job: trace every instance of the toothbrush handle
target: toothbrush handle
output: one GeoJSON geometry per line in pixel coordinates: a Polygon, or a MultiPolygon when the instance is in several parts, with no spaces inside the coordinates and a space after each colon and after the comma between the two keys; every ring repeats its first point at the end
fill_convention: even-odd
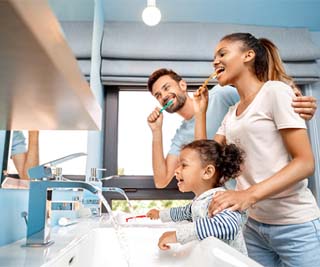
{"type": "Polygon", "coordinates": [[[139,216],[135,216],[126,218],[126,222],[127,222],[132,219],[140,218],[144,218],[147,216],[145,215],[137,215],[139,216]]]}

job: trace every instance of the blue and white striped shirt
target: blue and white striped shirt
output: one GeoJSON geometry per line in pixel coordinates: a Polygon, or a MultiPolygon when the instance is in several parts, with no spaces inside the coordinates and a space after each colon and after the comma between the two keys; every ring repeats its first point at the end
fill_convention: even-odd
{"type": "Polygon", "coordinates": [[[218,238],[246,254],[246,250],[243,236],[242,235],[242,228],[247,218],[246,214],[238,211],[233,211],[225,210],[210,218],[208,216],[208,207],[214,195],[218,191],[224,191],[225,189],[221,187],[206,191],[198,197],[193,200],[192,203],[182,207],[177,207],[160,211],[160,217],[162,221],[172,221],[176,222],[187,221],[192,223],[177,225],[176,235],[179,243],[185,243],[195,239],[202,240],[211,236],[218,238]]]}

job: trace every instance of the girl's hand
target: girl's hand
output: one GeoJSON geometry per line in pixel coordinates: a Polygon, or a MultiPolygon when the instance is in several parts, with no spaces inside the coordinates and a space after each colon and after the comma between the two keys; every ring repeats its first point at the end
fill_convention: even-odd
{"type": "Polygon", "coordinates": [[[159,219],[159,210],[155,209],[151,209],[151,210],[147,212],[146,216],[151,219],[153,220],[158,219],[159,219]]]}
{"type": "Polygon", "coordinates": [[[162,234],[163,235],[159,238],[158,247],[162,250],[166,250],[170,249],[170,245],[169,247],[168,243],[177,243],[176,232],[174,231],[169,231],[171,232],[166,232],[162,234]]]}
{"type": "Polygon", "coordinates": [[[195,113],[205,113],[207,109],[208,103],[208,91],[207,87],[203,87],[201,86],[194,94],[193,102],[195,113]]]}
{"type": "Polygon", "coordinates": [[[255,202],[252,197],[248,190],[235,191],[233,190],[229,190],[221,192],[217,192],[214,196],[209,206],[208,212],[209,216],[213,216],[222,211],[226,209],[230,210],[231,211],[243,211],[255,204],[255,202]]]}

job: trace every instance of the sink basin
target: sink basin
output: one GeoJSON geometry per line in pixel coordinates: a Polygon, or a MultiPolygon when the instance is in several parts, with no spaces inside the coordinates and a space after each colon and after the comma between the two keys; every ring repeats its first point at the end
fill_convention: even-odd
{"type": "Polygon", "coordinates": [[[52,266],[93,267],[133,267],[154,266],[152,267],[168,266],[172,267],[179,266],[187,267],[198,266],[205,267],[209,266],[226,267],[262,267],[260,265],[229,246],[223,242],[213,237],[200,241],[194,241],[185,245],[175,244],[171,244],[171,249],[167,251],[163,251],[158,248],[158,240],[163,232],[173,230],[173,228],[156,225],[150,227],[143,225],[139,226],[133,225],[119,228],[118,232],[113,228],[97,228],[92,230],[73,246],[71,246],[56,258],[45,264],[46,267],[52,266]]]}

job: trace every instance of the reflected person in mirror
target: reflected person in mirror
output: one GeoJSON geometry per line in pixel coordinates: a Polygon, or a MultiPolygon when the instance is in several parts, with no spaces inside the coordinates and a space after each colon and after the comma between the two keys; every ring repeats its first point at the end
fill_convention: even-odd
{"type": "Polygon", "coordinates": [[[13,131],[12,143],[11,150],[11,157],[17,170],[20,179],[25,179],[25,180],[29,179],[27,172],[29,168],[39,165],[39,131],[28,131],[28,147],[26,143],[26,138],[22,131],[13,131]]]}
{"type": "MultiPolygon", "coordinates": [[[[174,176],[174,172],[178,164],[178,160],[181,148],[185,144],[192,142],[194,139],[194,117],[195,113],[193,103],[193,99],[187,94],[187,83],[174,71],[163,68],[157,70],[150,75],[148,82],[148,89],[163,107],[172,99],[174,103],[166,109],[167,112],[179,114],[184,120],[174,136],[167,156],[164,155],[162,135],[163,113],[160,113],[160,108],[155,108],[148,117],[147,121],[152,133],[152,161],[155,187],[160,188],[165,188],[170,182],[174,176]]],[[[209,100],[207,112],[207,134],[208,138],[213,138],[229,108],[239,101],[239,96],[235,87],[215,85],[209,92],[209,100]]],[[[292,107],[300,116],[306,120],[311,119],[315,113],[317,107],[315,98],[310,96],[303,96],[296,90],[296,96],[292,101],[292,107]]]]}
{"type": "Polygon", "coordinates": [[[165,250],[170,249],[170,243],[179,243],[183,244],[195,240],[202,240],[208,237],[212,236],[220,239],[234,248],[246,255],[247,252],[242,232],[242,228],[246,221],[247,217],[245,212],[224,210],[210,218],[208,215],[208,208],[209,204],[217,192],[225,191],[224,183],[229,179],[233,179],[239,175],[244,158],[243,152],[234,144],[228,145],[221,145],[213,140],[197,140],[183,147],[180,154],[178,167],[175,171],[175,175],[178,182],[178,187],[181,192],[192,192],[196,195],[191,203],[182,207],[175,207],[163,210],[152,209],[147,213],[147,217],[154,219],[160,218],[162,222],[170,222],[188,221],[191,223],[181,224],[177,224],[176,231],[165,232],[160,238],[158,245],[160,249],[165,250]]]}

